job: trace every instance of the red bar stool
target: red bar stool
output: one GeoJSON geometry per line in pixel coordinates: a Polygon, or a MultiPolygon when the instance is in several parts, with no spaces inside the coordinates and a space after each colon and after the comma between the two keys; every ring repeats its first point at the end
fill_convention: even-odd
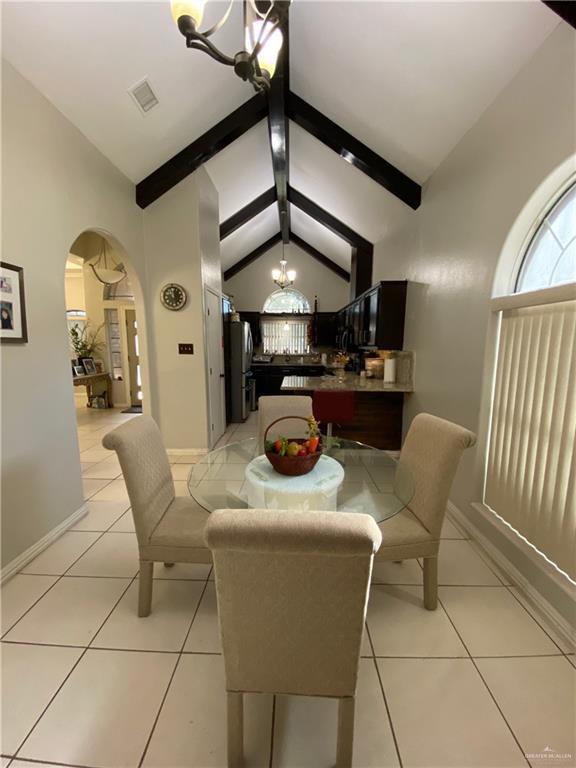
{"type": "Polygon", "coordinates": [[[333,423],[342,424],[353,422],[355,417],[355,399],[353,391],[341,391],[319,390],[314,392],[313,397],[313,413],[316,420],[326,425],[326,435],[331,438],[333,423]]]}

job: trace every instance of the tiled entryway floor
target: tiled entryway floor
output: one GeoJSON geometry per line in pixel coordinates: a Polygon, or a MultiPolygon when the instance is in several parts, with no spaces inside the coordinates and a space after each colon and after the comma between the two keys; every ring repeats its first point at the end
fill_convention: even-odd
{"type": "MultiPolygon", "coordinates": [[[[225,702],[223,668],[218,635],[215,593],[209,565],[156,567],[152,616],[136,618],[137,550],[126,491],[116,459],[99,446],[103,433],[128,417],[115,412],[80,412],[79,433],[89,514],[2,588],[2,766],[21,768],[53,764],[97,768],[208,768],[225,765],[225,702]]],[[[358,688],[354,759],[356,767],[497,768],[574,765],[576,663],[572,647],[556,635],[453,523],[446,521],[441,549],[440,602],[437,612],[424,611],[421,601],[422,570],[418,562],[388,563],[375,566],[358,688]]],[[[245,732],[247,766],[328,768],[335,760],[336,704],[330,700],[248,695],[245,732]]],[[[172,466],[180,494],[186,492],[186,477],[195,456],[178,456],[172,466]]],[[[252,435],[255,428],[254,414],[248,423],[229,431],[222,442],[252,435]]]]}

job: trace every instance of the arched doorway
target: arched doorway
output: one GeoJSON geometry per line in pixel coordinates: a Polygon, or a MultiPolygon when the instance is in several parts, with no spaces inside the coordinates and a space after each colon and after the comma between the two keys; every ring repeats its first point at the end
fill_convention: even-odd
{"type": "Polygon", "coordinates": [[[104,481],[111,482],[120,476],[120,470],[116,458],[102,448],[101,441],[104,434],[116,425],[142,412],[143,398],[143,352],[139,331],[139,318],[142,308],[135,295],[139,286],[137,277],[122,246],[112,236],[97,230],[82,232],[72,243],[67,257],[65,275],[66,314],[71,372],[72,376],[80,458],[86,498],[99,491],[104,481]],[[118,273],[118,280],[111,274],[107,270],[118,273]]]}

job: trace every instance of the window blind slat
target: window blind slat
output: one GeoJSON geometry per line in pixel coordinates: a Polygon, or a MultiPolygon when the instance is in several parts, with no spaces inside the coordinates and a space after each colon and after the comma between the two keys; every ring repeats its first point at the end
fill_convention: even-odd
{"type": "Polygon", "coordinates": [[[510,309],[502,312],[487,467],[485,502],[498,514],[572,578],[576,578],[575,544],[576,530],[576,511],[574,467],[576,430],[576,300],[548,305],[510,309]]]}

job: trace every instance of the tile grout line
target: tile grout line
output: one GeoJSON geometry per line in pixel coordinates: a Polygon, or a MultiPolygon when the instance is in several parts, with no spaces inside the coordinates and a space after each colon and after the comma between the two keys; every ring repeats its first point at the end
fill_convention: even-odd
{"type": "Polygon", "coordinates": [[[276,715],[276,694],[273,694],[272,706],[271,727],[271,731],[269,753],[269,761],[268,768],[273,768],[274,746],[275,723],[276,715]]]}
{"type": "Polygon", "coordinates": [[[473,665],[478,675],[482,681],[488,693],[495,705],[518,747],[527,765],[531,766],[525,751],[522,747],[519,740],[507,719],[489,686],[481,672],[476,662],[469,649],[453,621],[448,611],[442,602],[440,598],[438,598],[438,602],[442,607],[458,637],[466,650],[469,659],[473,665]]]}
{"type": "MultiPolygon", "coordinates": [[[[45,574],[47,576],[55,576],[56,580],[11,626],[8,630],[1,635],[0,640],[4,640],[5,636],[14,629],[19,622],[49,593],[66,575],[67,571],[75,565],[102,537],[106,532],[104,531],[93,541],[91,545],[76,558],[64,573],[60,574],[45,574]]],[[[15,575],[33,576],[42,574],[22,574],[19,572],[15,575]]],[[[76,532],[80,534],[85,532],[76,532]]],[[[124,577],[128,579],[132,577],[124,577]]]]}
{"type": "Polygon", "coordinates": [[[207,576],[188,629],[185,635],[172,672],[168,681],[166,688],[159,705],[158,710],[147,739],[140,759],[138,763],[138,768],[141,768],[145,759],[165,702],[184,653],[184,649],[201,604],[207,589],[212,568],[209,569],[207,576]]]}
{"type": "Polygon", "coordinates": [[[545,627],[527,608],[517,596],[514,591],[513,592],[514,587],[506,586],[508,591],[530,617],[540,628],[549,638],[553,643],[559,650],[562,655],[568,655],[560,646],[555,640],[545,627]]]}
{"type": "Polygon", "coordinates": [[[403,763],[399,746],[398,738],[397,738],[392,718],[390,709],[385,692],[382,679],[375,655],[374,647],[368,624],[366,621],[365,626],[370,646],[372,650],[372,660],[377,676],[391,732],[399,764],[399,768],[403,768],[403,763]]]}
{"type": "MultiPolygon", "coordinates": [[[[57,696],[72,674],[89,650],[89,646],[85,646],[83,651],[64,679],[46,705],[26,735],[18,748],[15,752],[14,757],[18,757],[19,752],[24,746],[26,742],[57,696]]],[[[98,634],[127,591],[130,587],[136,577],[134,577],[128,584],[112,607],[95,633],[94,637],[98,634]]]]}

